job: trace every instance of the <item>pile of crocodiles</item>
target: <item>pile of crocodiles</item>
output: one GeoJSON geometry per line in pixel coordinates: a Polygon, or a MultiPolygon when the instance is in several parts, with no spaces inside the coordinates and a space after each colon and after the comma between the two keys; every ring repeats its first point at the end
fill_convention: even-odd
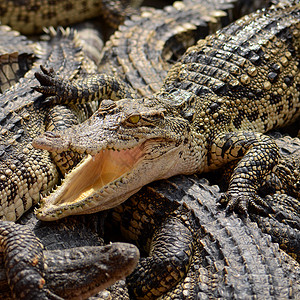
{"type": "Polygon", "coordinates": [[[36,0],[24,1],[0,1],[0,127],[1,131],[0,158],[0,299],[296,299],[300,298],[300,141],[298,137],[300,109],[300,1],[187,0],[160,4],[148,2],[119,0],[57,1],[36,0]],[[101,15],[91,23],[80,23],[71,28],[65,27],[101,15]]]}

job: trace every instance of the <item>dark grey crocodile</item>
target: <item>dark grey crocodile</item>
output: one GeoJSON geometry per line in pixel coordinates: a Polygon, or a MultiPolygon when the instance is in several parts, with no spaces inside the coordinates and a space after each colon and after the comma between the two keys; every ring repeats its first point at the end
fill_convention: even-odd
{"type": "MultiPolygon", "coordinates": [[[[44,199],[37,214],[40,219],[51,220],[73,214],[89,213],[110,208],[124,201],[144,185],[154,180],[166,178],[179,173],[186,174],[209,171],[219,168],[227,162],[240,159],[233,173],[228,190],[224,197],[229,209],[236,207],[242,212],[246,212],[249,205],[254,207],[265,206],[264,202],[257,194],[260,183],[272,170],[276,165],[280,156],[278,148],[273,140],[261,133],[282,126],[296,119],[299,115],[299,5],[297,1],[292,4],[280,4],[267,10],[259,11],[245,17],[190,47],[180,60],[171,68],[160,91],[148,98],[134,99],[125,99],[115,102],[109,100],[103,101],[99,110],[87,121],[61,133],[48,132],[33,142],[36,147],[53,151],[61,151],[70,150],[88,154],[79,166],[70,172],[59,189],[44,199]]],[[[49,100],[55,103],[83,103],[101,97],[101,95],[131,97],[131,93],[121,84],[112,85],[110,81],[96,75],[70,82],[57,77],[39,74],[43,85],[35,89],[51,96],[49,100]]]]}
{"type": "Polygon", "coordinates": [[[124,243],[113,243],[105,246],[96,233],[77,217],[45,226],[39,222],[33,217],[22,220],[29,225],[21,225],[5,221],[0,221],[0,241],[2,257],[0,255],[0,299],[47,299],[85,299],[130,274],[138,262],[139,252],[135,246],[124,243]]]}
{"type": "MultiPolygon", "coordinates": [[[[246,219],[242,220],[234,213],[229,215],[218,205],[216,200],[221,194],[217,185],[211,186],[207,180],[195,176],[184,176],[180,175],[163,181],[156,182],[144,187],[120,206],[111,211],[108,217],[108,237],[112,237],[112,232],[119,232],[131,242],[135,242],[140,248],[142,257],[137,268],[127,279],[127,283],[132,299],[154,299],[159,296],[163,299],[296,299],[300,296],[300,268],[299,263],[279,249],[278,244],[272,243],[270,237],[262,233],[256,223],[246,219]]],[[[273,218],[264,216],[266,223],[273,218]]],[[[272,202],[275,210],[278,203],[272,202]]]]}

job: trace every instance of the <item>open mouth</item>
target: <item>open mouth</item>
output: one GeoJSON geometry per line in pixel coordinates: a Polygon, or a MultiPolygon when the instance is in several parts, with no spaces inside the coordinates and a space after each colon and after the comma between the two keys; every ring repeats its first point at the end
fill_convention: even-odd
{"type": "Polygon", "coordinates": [[[74,169],[68,174],[63,182],[63,184],[59,189],[59,194],[55,201],[54,205],[77,203],[87,198],[111,183],[116,183],[117,181],[121,181],[126,174],[131,171],[143,155],[144,143],[131,149],[121,150],[103,150],[93,156],[89,155],[74,169]]]}
{"type": "Polygon", "coordinates": [[[178,161],[174,158],[179,151],[172,142],[168,143],[164,140],[164,144],[160,139],[149,139],[134,147],[129,149],[119,150],[107,149],[101,151],[94,155],[88,154],[77,167],[67,174],[64,180],[60,186],[48,196],[41,200],[41,207],[36,210],[36,215],[40,220],[49,221],[59,219],[69,215],[88,214],[112,208],[122,203],[143,186],[152,181],[169,177],[177,173],[178,165],[178,161]]]}

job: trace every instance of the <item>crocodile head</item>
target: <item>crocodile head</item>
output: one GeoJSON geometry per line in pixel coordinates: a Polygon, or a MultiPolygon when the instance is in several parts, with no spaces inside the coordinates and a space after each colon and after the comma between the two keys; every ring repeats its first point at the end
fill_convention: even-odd
{"type": "Polygon", "coordinates": [[[59,187],[48,196],[41,201],[41,206],[37,211],[37,218],[44,220],[51,220],[61,218],[73,214],[91,213],[112,208],[120,204],[146,184],[155,180],[166,178],[179,173],[184,173],[184,146],[188,142],[189,128],[188,122],[183,118],[177,118],[174,123],[174,113],[169,115],[168,110],[151,99],[131,100],[126,99],[116,102],[104,100],[96,113],[87,121],[61,133],[46,132],[41,136],[34,140],[33,145],[39,148],[59,152],[70,150],[81,153],[86,155],[79,165],[69,172],[59,187]]]}

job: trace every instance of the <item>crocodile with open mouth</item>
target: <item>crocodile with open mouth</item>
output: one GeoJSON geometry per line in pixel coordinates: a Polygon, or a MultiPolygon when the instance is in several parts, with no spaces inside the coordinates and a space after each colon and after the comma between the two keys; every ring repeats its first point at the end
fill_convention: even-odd
{"type": "MultiPolygon", "coordinates": [[[[227,162],[240,159],[232,175],[228,190],[223,197],[223,202],[228,203],[228,210],[236,209],[246,213],[249,205],[261,210],[265,203],[256,193],[261,181],[267,177],[276,165],[280,155],[276,143],[262,133],[294,121],[299,115],[299,63],[300,9],[298,0],[291,3],[284,3],[256,12],[244,17],[205,39],[199,41],[197,45],[189,48],[179,61],[169,71],[161,89],[154,95],[140,99],[104,100],[99,109],[89,120],[62,133],[48,132],[34,140],[34,146],[51,151],[64,151],[69,150],[87,154],[80,164],[68,174],[60,187],[42,201],[41,208],[37,210],[38,219],[51,220],[74,214],[90,213],[111,208],[121,203],[147,183],[179,174],[189,174],[208,171],[219,168],[227,162]]],[[[34,88],[49,97],[47,101],[64,104],[73,103],[82,103],[99,98],[104,94],[112,99],[116,94],[129,95],[121,84],[107,82],[95,75],[73,81],[63,80],[52,73],[47,72],[38,76],[42,85],[34,88]]]]}
{"type": "MultiPolygon", "coordinates": [[[[94,65],[100,62],[99,69],[106,77],[118,75],[119,82],[124,81],[138,91],[141,96],[158,89],[160,85],[157,81],[162,81],[173,60],[183,53],[187,46],[193,44],[197,36],[207,34],[208,31],[215,30],[225,23],[233,21],[237,16],[236,11],[244,5],[244,1],[230,0],[225,3],[214,0],[209,4],[199,0],[196,4],[190,5],[180,2],[162,9],[146,8],[142,9],[141,14],[127,20],[111,38],[107,43],[101,57],[100,52],[102,46],[98,31],[93,27],[93,33],[81,28],[76,34],[72,33],[80,45],[60,41],[58,37],[54,42],[50,39],[48,43],[50,49],[57,42],[63,46],[59,53],[63,56],[57,56],[51,66],[60,72],[60,76],[69,76],[69,70],[61,70],[63,60],[76,68],[81,64],[80,74],[95,73],[96,69],[94,65]]],[[[5,93],[1,98],[4,106],[1,127],[4,133],[13,129],[17,131],[27,130],[27,121],[23,121],[17,126],[10,123],[16,121],[6,117],[11,113],[6,108],[8,102],[16,111],[18,107],[15,102],[30,101],[34,103],[37,99],[30,88],[34,81],[32,67],[36,70],[37,64],[45,64],[46,60],[37,60],[36,46],[40,48],[47,44],[42,42],[34,42],[5,26],[5,30],[0,32],[3,46],[6,45],[0,58],[0,88],[5,93]],[[20,78],[23,85],[18,84],[9,91],[5,91],[16,83],[20,78]],[[24,73],[28,71],[26,79],[22,79],[24,73]]],[[[11,220],[17,219],[26,210],[40,198],[40,194],[52,188],[53,182],[49,181],[48,187],[31,189],[32,184],[40,186],[45,177],[44,173],[37,179],[34,170],[29,174],[25,169],[31,169],[31,159],[24,161],[24,157],[18,155],[18,148],[28,152],[27,158],[36,153],[36,163],[41,160],[40,154],[44,153],[48,157],[48,153],[34,150],[30,144],[33,135],[25,140],[21,139],[15,147],[11,146],[14,136],[4,134],[1,148],[6,149],[12,149],[13,164],[6,156],[2,156],[0,172],[2,177],[0,218],[11,220]],[[20,168],[12,169],[17,165],[26,165],[20,178],[20,168]],[[28,189],[31,196],[22,194],[28,189]]],[[[74,116],[68,114],[70,108],[80,114],[80,122],[84,114],[89,115],[96,110],[97,104],[89,104],[78,107],[76,105],[52,107],[46,115],[47,130],[61,129],[74,123],[74,116]]],[[[64,154],[51,153],[51,160],[46,164],[49,168],[53,160],[63,174],[76,163],[78,155],[69,152],[64,154]]],[[[255,4],[250,1],[250,7],[246,11],[253,10],[256,5],[263,5],[265,1],[255,1],[255,4]]],[[[51,168],[49,176],[53,176],[58,180],[59,174],[55,168],[51,168]]],[[[56,36],[55,30],[46,30],[50,36],[56,36]]],[[[48,109],[46,105],[39,111],[44,116],[44,108],[48,109]]],[[[12,15],[17,11],[18,1],[12,1],[17,3],[12,15]]],[[[48,5],[60,5],[59,1],[48,5]]],[[[40,14],[40,8],[34,12],[40,14]]],[[[83,3],[79,0],[75,3],[83,3]]],[[[31,129],[35,127],[32,123],[31,129]]],[[[36,111],[32,114],[36,116],[36,111]]]]}

